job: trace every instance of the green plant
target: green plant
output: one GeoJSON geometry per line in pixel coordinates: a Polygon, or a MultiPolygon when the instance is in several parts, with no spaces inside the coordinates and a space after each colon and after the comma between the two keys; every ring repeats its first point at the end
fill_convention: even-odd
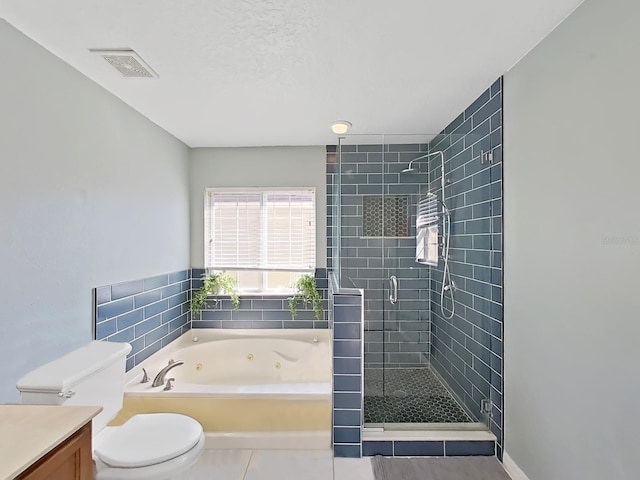
{"type": "Polygon", "coordinates": [[[225,272],[207,273],[203,274],[203,285],[197,291],[193,293],[191,303],[191,310],[193,314],[199,314],[201,310],[205,307],[207,299],[209,295],[226,294],[230,295],[233,304],[236,311],[239,307],[240,301],[237,291],[237,281],[229,274],[225,272]]]}
{"type": "Polygon", "coordinates": [[[296,282],[294,286],[296,291],[294,295],[289,298],[289,308],[292,318],[295,319],[297,312],[298,303],[301,301],[312,304],[316,320],[322,320],[324,316],[324,312],[322,306],[322,299],[316,285],[315,279],[313,275],[308,274],[300,277],[296,282]]]}

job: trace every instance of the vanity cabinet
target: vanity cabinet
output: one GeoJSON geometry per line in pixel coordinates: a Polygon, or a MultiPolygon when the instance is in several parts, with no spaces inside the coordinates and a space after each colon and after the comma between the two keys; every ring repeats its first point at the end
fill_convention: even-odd
{"type": "Polygon", "coordinates": [[[0,480],[10,479],[27,480],[89,480],[95,478],[92,454],[92,419],[101,412],[102,407],[78,406],[10,405],[0,405],[0,480]]]}
{"type": "Polygon", "coordinates": [[[92,459],[92,445],[91,422],[89,422],[69,438],[38,461],[16,479],[21,480],[43,480],[47,479],[66,480],[90,480],[94,478],[94,467],[92,459]]]}

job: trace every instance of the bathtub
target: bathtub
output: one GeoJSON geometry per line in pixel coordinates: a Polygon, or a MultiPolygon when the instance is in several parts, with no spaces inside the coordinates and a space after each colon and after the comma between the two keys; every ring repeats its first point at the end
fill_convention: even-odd
{"type": "Polygon", "coordinates": [[[206,432],[227,436],[242,432],[256,434],[298,432],[316,433],[330,443],[332,392],[332,355],[330,330],[285,329],[262,330],[192,329],[127,373],[123,408],[112,424],[119,425],[136,413],[174,412],[189,415],[201,422],[206,432]],[[151,387],[151,382],[159,370],[168,364],[170,359],[185,362],[168,372],[166,378],[175,378],[172,390],[164,391],[163,386],[151,387]],[[143,367],[148,372],[149,382],[141,383],[143,367]]]}

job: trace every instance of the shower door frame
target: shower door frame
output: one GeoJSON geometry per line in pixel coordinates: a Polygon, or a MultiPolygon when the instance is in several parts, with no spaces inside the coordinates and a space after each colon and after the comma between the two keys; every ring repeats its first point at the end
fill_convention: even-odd
{"type": "MultiPolygon", "coordinates": [[[[381,269],[383,290],[382,313],[382,395],[387,396],[386,376],[390,369],[386,360],[388,344],[386,340],[387,332],[392,331],[401,331],[397,329],[387,330],[387,322],[398,322],[400,303],[391,304],[390,299],[391,292],[390,281],[392,276],[396,276],[398,296],[397,300],[401,300],[403,289],[401,277],[397,273],[400,268],[392,263],[393,259],[400,259],[400,255],[392,256],[390,251],[401,248],[397,241],[403,238],[414,238],[415,221],[410,220],[409,237],[390,237],[385,235],[384,207],[382,213],[383,232],[380,238],[381,242],[380,251],[382,265],[381,269]],[[390,320],[391,312],[395,312],[395,320],[390,320]]],[[[367,431],[415,431],[436,430],[447,431],[486,430],[487,426],[480,422],[456,423],[398,423],[388,422],[386,411],[382,422],[370,423],[364,423],[364,401],[365,393],[363,388],[362,406],[363,410],[363,429],[367,431]]],[[[397,144],[387,142],[383,134],[381,139],[382,153],[382,159],[380,163],[383,180],[379,193],[384,201],[395,195],[389,192],[389,182],[385,181],[388,163],[385,155],[389,150],[388,146],[397,144]]],[[[424,170],[427,175],[426,184],[419,183],[416,192],[406,194],[409,198],[409,213],[411,220],[415,214],[416,202],[412,201],[412,197],[417,197],[429,191],[430,181],[429,169],[426,165],[424,170]]],[[[432,303],[430,297],[427,301],[427,307],[429,327],[429,347],[431,344],[431,316],[432,303]]],[[[406,157],[419,157],[429,152],[417,150],[404,152],[398,151],[398,155],[404,153],[406,157]]],[[[366,369],[363,361],[363,387],[366,379],[366,369]]],[[[432,271],[429,267],[428,285],[430,289],[432,271]]],[[[431,368],[429,359],[424,368],[431,368]]],[[[363,309],[363,318],[366,318],[367,311],[363,309]]],[[[420,312],[416,321],[422,321],[420,312]]],[[[399,160],[399,165],[404,165],[404,160],[399,160]]],[[[430,349],[425,354],[430,357],[430,349]]],[[[363,350],[365,341],[363,336],[363,350]]]]}

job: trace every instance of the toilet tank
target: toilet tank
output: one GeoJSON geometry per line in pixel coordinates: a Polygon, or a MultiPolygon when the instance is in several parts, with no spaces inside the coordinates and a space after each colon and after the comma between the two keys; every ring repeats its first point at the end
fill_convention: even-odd
{"type": "Polygon", "coordinates": [[[30,372],[20,379],[17,384],[22,404],[85,406],[100,406],[104,409],[93,421],[93,434],[97,434],[110,420],[114,418],[122,407],[125,378],[126,355],[132,350],[128,343],[120,343],[101,341],[92,342],[59,358],[41,366],[30,372]]]}

